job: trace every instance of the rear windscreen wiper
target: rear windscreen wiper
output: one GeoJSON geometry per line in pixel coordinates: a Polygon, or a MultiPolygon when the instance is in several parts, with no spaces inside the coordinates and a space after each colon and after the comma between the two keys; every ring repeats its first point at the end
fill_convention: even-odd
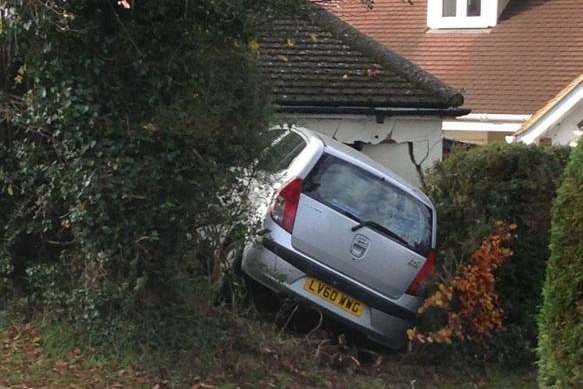
{"type": "Polygon", "coordinates": [[[351,219],[359,223],[360,223],[360,219],[356,215],[349,211],[337,206],[333,204],[329,205],[338,212],[351,219]]]}
{"type": "Polygon", "coordinates": [[[398,235],[392,231],[374,221],[363,221],[350,229],[354,232],[364,227],[368,227],[389,237],[394,239],[408,247],[410,246],[408,242],[398,235]]]}

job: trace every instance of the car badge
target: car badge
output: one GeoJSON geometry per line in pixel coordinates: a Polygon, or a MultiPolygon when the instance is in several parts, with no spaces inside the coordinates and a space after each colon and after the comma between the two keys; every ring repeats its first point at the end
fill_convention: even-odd
{"type": "Polygon", "coordinates": [[[370,239],[362,234],[356,234],[353,239],[350,251],[354,259],[360,259],[364,257],[370,246],[370,239]]]}

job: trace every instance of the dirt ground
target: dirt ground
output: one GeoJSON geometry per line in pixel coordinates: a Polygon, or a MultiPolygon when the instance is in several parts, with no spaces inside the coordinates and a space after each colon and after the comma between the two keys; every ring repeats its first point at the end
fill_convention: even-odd
{"type": "Polygon", "coordinates": [[[42,332],[33,324],[13,325],[0,331],[0,388],[166,388],[279,388],[414,388],[536,388],[536,377],[533,371],[517,373],[504,372],[494,368],[466,368],[457,366],[421,363],[405,353],[391,353],[348,346],[342,336],[336,341],[332,341],[329,334],[314,332],[300,335],[285,333],[271,326],[259,324],[259,331],[254,335],[249,335],[256,330],[257,323],[244,322],[234,332],[239,335],[227,340],[222,350],[216,350],[212,367],[201,364],[195,350],[183,358],[187,363],[177,371],[166,363],[143,366],[130,362],[117,362],[97,357],[91,349],[74,348],[56,357],[47,352],[42,332]]]}

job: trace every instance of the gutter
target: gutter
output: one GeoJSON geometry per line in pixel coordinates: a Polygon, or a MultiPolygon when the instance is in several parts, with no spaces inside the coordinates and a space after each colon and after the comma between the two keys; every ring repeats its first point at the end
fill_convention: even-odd
{"type": "Polygon", "coordinates": [[[389,108],[367,107],[361,107],[309,106],[279,106],[276,112],[283,113],[306,114],[331,114],[360,115],[375,116],[378,123],[383,123],[386,117],[401,116],[438,116],[455,117],[464,116],[470,113],[471,109],[459,108],[389,108]]]}

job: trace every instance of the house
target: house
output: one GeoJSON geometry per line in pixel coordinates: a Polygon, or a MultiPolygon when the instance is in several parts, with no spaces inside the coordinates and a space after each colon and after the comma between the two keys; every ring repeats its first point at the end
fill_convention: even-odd
{"type": "Polygon", "coordinates": [[[463,103],[463,96],[411,62],[364,35],[330,13],[318,7],[312,7],[310,11],[288,20],[270,20],[258,40],[260,68],[271,86],[280,121],[299,125],[322,132],[356,148],[394,171],[413,184],[420,185],[420,173],[441,159],[443,154],[442,119],[468,114],[469,110],[459,108],[463,103]]]}
{"type": "Polygon", "coordinates": [[[542,144],[565,145],[576,146],[580,138],[583,134],[583,74],[581,74],[557,95],[538,111],[527,121],[523,124],[521,129],[512,136],[507,138],[509,142],[522,142],[528,144],[542,144]]]}
{"type": "Polygon", "coordinates": [[[501,142],[508,136],[520,129],[525,121],[572,80],[583,72],[583,0],[375,0],[372,9],[363,6],[360,0],[317,1],[363,33],[410,60],[449,85],[463,91],[467,106],[472,108],[471,114],[451,120],[444,120],[443,127],[445,137],[475,143],[501,142]]]}

